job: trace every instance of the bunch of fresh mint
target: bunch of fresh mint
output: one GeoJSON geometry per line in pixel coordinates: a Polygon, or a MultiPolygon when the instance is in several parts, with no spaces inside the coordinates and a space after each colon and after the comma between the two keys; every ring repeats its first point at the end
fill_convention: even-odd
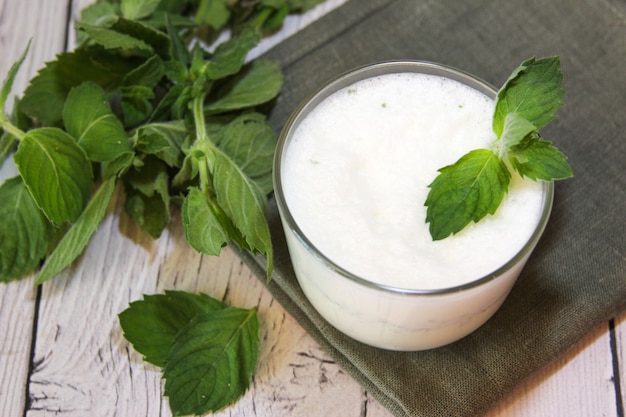
{"type": "MultiPolygon", "coordinates": [[[[38,269],[36,281],[39,285],[65,269],[80,255],[103,217],[117,182],[124,184],[126,213],[144,230],[157,239],[169,222],[171,203],[180,203],[188,243],[198,251],[215,255],[230,241],[244,249],[266,255],[271,271],[272,247],[265,215],[267,194],[272,191],[271,168],[276,136],[258,107],[276,97],[282,85],[282,72],[276,63],[259,59],[246,64],[247,53],[255,47],[265,32],[276,30],[289,13],[306,10],[322,0],[261,0],[257,1],[207,0],[104,0],[83,9],[78,26],[78,46],[73,51],[60,54],[33,78],[9,117],[0,110],[0,163],[13,154],[20,175],[1,184],[0,194],[0,282],[19,279],[38,269]],[[233,35],[210,52],[206,46],[227,30],[233,35]]],[[[4,109],[16,74],[27,52],[11,69],[1,89],[0,108],[4,109]]]]}

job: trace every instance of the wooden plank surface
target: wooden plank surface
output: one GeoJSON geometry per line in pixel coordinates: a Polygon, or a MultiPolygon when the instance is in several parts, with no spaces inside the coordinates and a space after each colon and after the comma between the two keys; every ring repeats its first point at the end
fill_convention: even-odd
{"type": "MultiPolygon", "coordinates": [[[[262,326],[262,341],[258,367],[250,391],[235,405],[216,414],[220,416],[343,416],[383,417],[391,415],[330,359],[231,251],[227,250],[218,258],[197,254],[187,246],[178,215],[160,240],[154,241],[136,228],[120,210],[117,199],[83,256],[75,266],[41,287],[39,300],[32,278],[0,286],[0,416],[171,416],[158,369],[144,362],[123,338],[116,316],[142,294],[161,292],[165,289],[205,292],[234,305],[258,308],[262,326]]],[[[615,384],[626,379],[626,314],[616,320],[615,329],[611,331],[608,323],[596,329],[555,364],[537,374],[491,412],[489,416],[623,417],[624,390],[615,384]]],[[[0,0],[0,76],[4,77],[11,64],[19,57],[29,38],[34,39],[30,53],[17,80],[14,92],[20,93],[44,62],[73,43],[74,36],[68,26],[88,1],[42,0],[0,0]]],[[[304,17],[291,18],[283,30],[259,49],[259,53],[345,1],[330,0],[304,17]]],[[[15,173],[10,164],[0,171],[0,179],[15,173]]]]}
{"type": "MultiPolygon", "coordinates": [[[[55,53],[62,50],[65,42],[66,20],[66,9],[46,0],[12,1],[0,0],[0,49],[2,56],[0,63],[0,76],[3,80],[10,67],[21,55],[28,43],[29,38],[33,37],[30,50],[15,81],[13,92],[19,96],[45,60],[53,59],[55,53]]],[[[0,286],[0,416],[22,416],[27,399],[27,386],[33,330],[36,311],[37,290],[31,279],[0,286]]],[[[6,164],[0,171],[0,181],[18,173],[13,165],[6,164]]],[[[7,111],[12,108],[12,100],[8,101],[7,111]]]]}

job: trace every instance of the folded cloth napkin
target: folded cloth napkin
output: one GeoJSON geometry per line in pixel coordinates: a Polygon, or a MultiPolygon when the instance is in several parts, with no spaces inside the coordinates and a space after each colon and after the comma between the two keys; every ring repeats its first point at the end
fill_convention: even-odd
{"type": "MultiPolygon", "coordinates": [[[[461,68],[499,87],[513,69],[528,57],[560,56],[564,73],[565,105],[559,112],[559,117],[542,131],[544,138],[551,140],[567,154],[576,177],[556,184],[555,204],[547,230],[510,295],[496,315],[477,331],[454,344],[428,351],[404,353],[371,348],[342,335],[317,314],[301,292],[293,273],[275,205],[271,202],[269,213],[275,248],[275,270],[269,287],[272,293],[333,358],[396,416],[475,416],[485,412],[534,372],[552,362],[595,327],[626,309],[626,176],[624,172],[626,165],[626,7],[622,0],[478,0],[352,0],[270,51],[265,57],[278,60],[285,71],[285,87],[271,114],[271,122],[278,131],[297,105],[324,82],[353,67],[377,61],[406,58],[433,61],[461,68]]],[[[265,259],[241,253],[246,262],[265,280],[265,259]]]]}

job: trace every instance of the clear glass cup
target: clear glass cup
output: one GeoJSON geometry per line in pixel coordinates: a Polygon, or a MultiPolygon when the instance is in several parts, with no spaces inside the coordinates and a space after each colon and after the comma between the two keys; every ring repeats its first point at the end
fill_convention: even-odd
{"type": "Polygon", "coordinates": [[[294,112],[284,127],[279,139],[274,162],[274,183],[275,195],[293,266],[299,283],[304,293],[320,315],[341,332],[359,341],[380,348],[402,351],[424,350],[446,345],[464,337],[481,326],[495,313],[505,300],[542,234],[550,214],[554,191],[552,182],[542,183],[543,203],[540,216],[533,232],[527,242],[514,256],[488,275],[479,277],[465,284],[447,288],[424,290],[392,287],[379,284],[355,275],[333,262],[313,244],[302,231],[287,205],[282,184],[283,158],[297,127],[310,111],[329,95],[358,81],[384,74],[414,72],[443,76],[460,82],[475,89],[494,99],[498,91],[487,83],[463,71],[439,64],[420,61],[389,61],[364,66],[341,75],[323,86],[302,103],[294,112]]]}

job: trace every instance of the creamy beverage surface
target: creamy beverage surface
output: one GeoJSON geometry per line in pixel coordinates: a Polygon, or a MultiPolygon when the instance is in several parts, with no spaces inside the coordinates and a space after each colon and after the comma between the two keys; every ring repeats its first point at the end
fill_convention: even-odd
{"type": "Polygon", "coordinates": [[[413,73],[383,75],[358,82],[333,94],[313,109],[299,125],[285,151],[281,177],[286,203],[297,225],[316,248],[335,264],[360,277],[380,284],[409,289],[432,289],[456,286],[490,274],[512,258],[525,244],[536,228],[542,209],[542,185],[513,174],[508,193],[495,215],[489,215],[476,224],[472,223],[458,234],[439,241],[433,241],[429,233],[424,202],[438,169],[454,163],[469,150],[490,147],[496,137],[491,128],[494,104],[491,98],[459,82],[438,76],[413,73]]]}

